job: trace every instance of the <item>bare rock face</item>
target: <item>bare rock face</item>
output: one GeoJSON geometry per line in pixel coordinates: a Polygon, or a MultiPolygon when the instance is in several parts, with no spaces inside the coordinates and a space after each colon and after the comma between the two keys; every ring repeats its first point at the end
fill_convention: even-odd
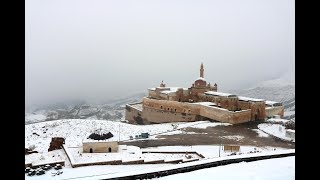
{"type": "Polygon", "coordinates": [[[62,145],[65,143],[65,139],[61,137],[53,137],[50,143],[50,148],[49,146],[48,152],[54,150],[58,149],[62,149],[62,145]]]}

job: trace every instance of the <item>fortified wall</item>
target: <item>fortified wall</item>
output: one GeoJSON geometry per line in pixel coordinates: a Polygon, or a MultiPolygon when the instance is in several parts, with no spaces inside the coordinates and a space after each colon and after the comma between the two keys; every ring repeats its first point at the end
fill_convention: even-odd
{"type": "Polygon", "coordinates": [[[189,121],[211,120],[230,123],[234,124],[257,120],[264,120],[275,115],[279,115],[283,118],[284,108],[281,103],[259,99],[238,96],[233,94],[217,92],[217,85],[215,82],[213,86],[204,79],[204,71],[203,64],[200,65],[200,77],[196,79],[190,88],[174,87],[168,87],[162,81],[159,87],[149,88],[149,92],[148,97],[145,97],[141,103],[131,104],[126,104],[126,118],[129,122],[137,124],[142,124],[189,121]]]}

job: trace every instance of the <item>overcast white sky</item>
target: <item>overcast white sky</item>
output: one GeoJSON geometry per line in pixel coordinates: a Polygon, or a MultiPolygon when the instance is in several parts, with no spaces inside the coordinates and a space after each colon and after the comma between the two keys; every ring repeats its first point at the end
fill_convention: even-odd
{"type": "Polygon", "coordinates": [[[200,62],[204,62],[205,72],[205,78],[212,83],[217,83],[220,91],[226,91],[230,89],[240,89],[261,81],[279,77],[288,72],[294,71],[295,51],[295,6],[293,0],[26,0],[25,28],[26,70],[26,105],[76,98],[91,100],[98,100],[130,95],[134,93],[147,91],[147,88],[158,86],[162,79],[169,86],[177,86],[190,87],[192,83],[199,75],[200,62]]]}

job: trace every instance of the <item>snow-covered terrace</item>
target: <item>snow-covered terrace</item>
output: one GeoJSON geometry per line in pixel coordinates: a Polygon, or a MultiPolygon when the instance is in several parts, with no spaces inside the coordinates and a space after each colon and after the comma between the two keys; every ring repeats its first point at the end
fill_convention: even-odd
{"type": "Polygon", "coordinates": [[[166,87],[170,89],[168,90],[164,90],[160,92],[164,94],[174,93],[178,91],[180,89],[184,89],[181,87],[166,87]]]}
{"type": "Polygon", "coordinates": [[[236,97],[236,95],[227,93],[220,92],[210,91],[206,91],[205,94],[208,95],[218,96],[229,97],[236,97]]]}
{"type": "Polygon", "coordinates": [[[198,102],[194,103],[191,104],[197,104],[207,106],[217,106],[217,104],[212,102],[198,102]]]}
{"type": "Polygon", "coordinates": [[[274,106],[281,106],[282,104],[283,103],[272,101],[265,101],[266,106],[267,105],[274,106]]]}
{"type": "Polygon", "coordinates": [[[246,97],[240,96],[238,96],[239,100],[244,101],[248,101],[257,102],[266,101],[263,99],[258,99],[246,97]]]}
{"type": "Polygon", "coordinates": [[[128,105],[131,106],[133,108],[134,108],[138,110],[142,111],[143,107],[142,102],[139,103],[131,104],[128,105]]]}

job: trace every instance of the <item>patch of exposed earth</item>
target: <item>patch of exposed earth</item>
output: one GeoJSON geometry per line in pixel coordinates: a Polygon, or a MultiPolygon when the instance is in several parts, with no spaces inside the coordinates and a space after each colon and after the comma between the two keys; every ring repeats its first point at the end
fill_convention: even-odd
{"type": "Polygon", "coordinates": [[[288,142],[281,140],[275,138],[271,136],[260,136],[257,130],[252,129],[258,129],[257,125],[263,122],[251,122],[247,123],[227,126],[222,126],[208,127],[204,129],[194,128],[190,127],[181,129],[187,133],[168,135],[159,135],[154,139],[126,142],[122,144],[138,146],[142,148],[147,147],[163,146],[186,145],[202,145],[223,144],[242,145],[262,147],[266,146],[286,148],[295,148],[295,142],[288,142]]]}

